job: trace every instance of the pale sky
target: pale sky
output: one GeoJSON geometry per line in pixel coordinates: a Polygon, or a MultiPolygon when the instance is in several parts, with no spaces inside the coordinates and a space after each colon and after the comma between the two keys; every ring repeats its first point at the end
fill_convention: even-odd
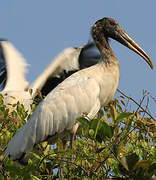
{"type": "MultiPolygon", "coordinates": [[[[147,53],[153,61],[153,64],[156,65],[156,38],[155,34],[156,30],[156,0],[145,1],[137,0],[139,1],[111,0],[82,0],[77,1],[71,0],[25,0],[2,0],[0,7],[0,38],[5,38],[12,42],[15,46],[23,55],[31,66],[27,75],[29,81],[32,82],[44,69],[59,52],[65,48],[73,46],[75,47],[84,45],[89,39],[91,26],[99,19],[105,17],[112,17],[118,21],[118,22],[134,39],[147,53]]],[[[142,90],[147,90],[152,96],[156,98],[156,68],[152,71],[142,58],[117,42],[112,40],[110,43],[120,63],[120,79],[119,88],[139,101],[142,96],[142,90]]],[[[150,105],[152,110],[152,114],[156,115],[155,109],[156,103],[151,100],[150,105]]]]}

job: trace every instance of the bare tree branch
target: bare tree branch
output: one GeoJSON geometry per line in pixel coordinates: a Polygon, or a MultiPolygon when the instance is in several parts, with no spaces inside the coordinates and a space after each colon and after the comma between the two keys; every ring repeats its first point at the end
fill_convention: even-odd
{"type": "Polygon", "coordinates": [[[156,119],[145,109],[135,100],[131,97],[122,92],[121,90],[117,89],[117,91],[125,97],[132,101],[142,110],[152,119],[155,121],[156,119]]]}

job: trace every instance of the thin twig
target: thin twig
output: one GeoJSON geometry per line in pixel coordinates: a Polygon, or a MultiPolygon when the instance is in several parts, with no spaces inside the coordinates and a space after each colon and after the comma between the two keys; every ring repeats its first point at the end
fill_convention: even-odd
{"type": "Polygon", "coordinates": [[[40,166],[44,159],[45,159],[49,156],[48,160],[58,161],[63,162],[70,164],[76,165],[75,166],[80,168],[85,172],[88,177],[89,177],[89,173],[86,169],[81,166],[77,164],[72,161],[62,159],[50,157],[50,155],[48,155],[44,157],[39,164],[38,168],[40,166]]]}
{"type": "Polygon", "coordinates": [[[155,121],[156,119],[147,111],[135,100],[131,97],[123,93],[121,90],[117,89],[117,91],[125,97],[132,101],[142,110],[147,114],[148,114],[149,117],[155,121]]]}
{"type": "MultiPolygon", "coordinates": [[[[148,112],[149,101],[149,97],[147,97],[147,102],[145,107],[148,112]]],[[[142,117],[144,118],[146,113],[144,112],[142,117]]]]}

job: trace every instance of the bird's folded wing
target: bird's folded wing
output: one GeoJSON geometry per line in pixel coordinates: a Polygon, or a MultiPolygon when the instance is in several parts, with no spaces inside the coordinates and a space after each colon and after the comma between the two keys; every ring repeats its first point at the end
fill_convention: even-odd
{"type": "Polygon", "coordinates": [[[18,159],[24,154],[32,149],[34,145],[41,142],[45,140],[49,137],[54,138],[60,134],[65,135],[65,132],[72,131],[73,126],[76,121],[76,119],[84,114],[88,114],[91,112],[97,113],[98,109],[96,107],[96,112],[92,109],[96,103],[100,100],[98,99],[99,95],[100,88],[95,80],[90,77],[84,75],[80,77],[79,72],[77,72],[67,79],[53,90],[37,107],[31,118],[14,136],[9,143],[7,148],[5,152],[4,158],[9,155],[14,160],[18,159]]]}

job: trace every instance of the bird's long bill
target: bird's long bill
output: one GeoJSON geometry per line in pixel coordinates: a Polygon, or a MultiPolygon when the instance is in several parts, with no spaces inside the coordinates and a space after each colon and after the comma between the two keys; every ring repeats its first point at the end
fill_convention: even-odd
{"type": "Polygon", "coordinates": [[[137,53],[138,54],[148,63],[152,70],[154,67],[152,61],[150,58],[138,44],[124,31],[120,31],[123,33],[120,33],[120,38],[121,38],[120,40],[118,39],[122,44],[126,46],[130,49],[137,53]]]}

